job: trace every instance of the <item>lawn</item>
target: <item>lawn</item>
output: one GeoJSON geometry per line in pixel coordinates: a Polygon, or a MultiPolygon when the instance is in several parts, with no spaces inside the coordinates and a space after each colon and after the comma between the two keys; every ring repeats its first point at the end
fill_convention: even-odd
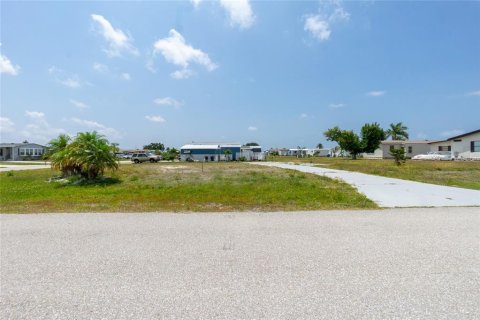
{"type": "Polygon", "coordinates": [[[375,204],[346,183],[319,176],[306,174],[292,170],[255,166],[233,163],[197,163],[148,163],[136,165],[123,165],[104,182],[90,185],[65,185],[58,182],[47,182],[51,177],[58,176],[58,172],[49,169],[21,171],[0,174],[0,213],[72,212],[147,212],[158,211],[181,212],[204,211],[279,211],[330,209],[354,209],[377,208],[375,204]]]}
{"type": "Polygon", "coordinates": [[[416,161],[408,160],[404,165],[396,166],[393,160],[367,159],[363,159],[353,160],[345,158],[334,158],[316,157],[306,158],[284,157],[268,157],[268,161],[294,162],[299,163],[304,162],[316,164],[320,166],[329,168],[360,172],[370,174],[436,184],[480,190],[480,161],[416,161]]]}

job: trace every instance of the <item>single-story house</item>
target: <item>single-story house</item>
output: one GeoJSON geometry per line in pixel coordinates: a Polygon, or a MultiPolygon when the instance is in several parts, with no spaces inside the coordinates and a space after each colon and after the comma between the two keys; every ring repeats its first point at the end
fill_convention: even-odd
{"type": "Polygon", "coordinates": [[[187,161],[191,160],[196,161],[203,161],[207,162],[212,161],[238,160],[238,155],[241,151],[242,144],[238,143],[190,143],[192,144],[187,144],[181,147],[180,154],[180,161],[187,161]],[[225,151],[229,149],[229,152],[225,151]]]}
{"type": "MultiPolygon", "coordinates": [[[[380,154],[382,159],[393,159],[393,157],[390,153],[391,150],[396,149],[404,148],[406,157],[411,158],[416,155],[429,153],[431,149],[430,144],[435,141],[421,140],[386,140],[382,141],[380,146],[381,152],[375,151],[374,155],[378,156],[380,154]]],[[[363,156],[369,159],[369,153],[363,156]]]]}
{"type": "Polygon", "coordinates": [[[480,129],[452,137],[447,139],[443,141],[432,142],[430,145],[430,152],[451,152],[453,158],[458,159],[480,160],[480,129]]]}
{"type": "Polygon", "coordinates": [[[45,146],[33,143],[0,143],[0,160],[10,161],[23,160],[36,160],[41,159],[46,150],[45,146]]]}
{"type": "Polygon", "coordinates": [[[240,151],[241,152],[236,155],[236,159],[241,159],[242,157],[246,160],[248,161],[263,160],[265,159],[265,156],[262,150],[261,146],[242,146],[240,151]]]}

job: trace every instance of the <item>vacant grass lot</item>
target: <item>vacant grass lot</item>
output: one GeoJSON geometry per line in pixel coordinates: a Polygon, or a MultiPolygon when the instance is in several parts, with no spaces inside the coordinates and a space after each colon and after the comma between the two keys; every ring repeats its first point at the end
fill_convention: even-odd
{"type": "Polygon", "coordinates": [[[59,174],[49,169],[0,173],[0,212],[6,213],[67,212],[138,212],[161,211],[259,211],[376,208],[374,203],[345,183],[318,176],[287,170],[249,165],[242,163],[208,163],[203,166],[199,163],[147,163],[136,165],[124,165],[104,183],[93,185],[63,185],[57,182],[48,182],[49,178],[59,174]]]}
{"type": "Polygon", "coordinates": [[[416,161],[408,160],[403,166],[396,166],[393,160],[376,160],[362,159],[354,160],[343,158],[324,158],[316,157],[306,158],[284,157],[276,156],[278,157],[269,157],[268,161],[293,162],[299,163],[303,162],[312,163],[331,168],[359,172],[370,174],[436,184],[480,190],[480,161],[416,161]]]}

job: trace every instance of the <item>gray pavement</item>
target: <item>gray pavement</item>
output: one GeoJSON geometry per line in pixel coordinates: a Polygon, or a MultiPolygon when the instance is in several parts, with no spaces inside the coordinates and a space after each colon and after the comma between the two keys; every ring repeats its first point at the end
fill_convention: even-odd
{"type": "Polygon", "coordinates": [[[375,211],[339,211],[272,213],[178,214],[156,213],[121,214],[73,214],[1,215],[1,271],[0,318],[5,319],[480,319],[480,208],[412,208],[375,211]]]}
{"type": "Polygon", "coordinates": [[[454,187],[443,186],[378,176],[361,173],[327,168],[315,167],[307,165],[297,165],[285,163],[271,162],[254,162],[251,164],[277,167],[315,174],[335,179],[340,179],[352,185],[381,207],[391,208],[396,207],[437,207],[460,206],[480,206],[480,191],[454,187]]]}
{"type": "Polygon", "coordinates": [[[15,171],[30,170],[41,169],[50,168],[50,164],[34,164],[22,165],[2,164],[0,161],[0,172],[15,171]]]}

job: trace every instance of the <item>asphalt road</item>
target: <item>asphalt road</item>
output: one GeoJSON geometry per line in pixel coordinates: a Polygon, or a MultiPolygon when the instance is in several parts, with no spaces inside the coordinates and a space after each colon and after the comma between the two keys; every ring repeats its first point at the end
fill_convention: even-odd
{"type": "Polygon", "coordinates": [[[327,177],[334,179],[340,179],[350,184],[380,206],[385,208],[404,207],[435,207],[458,206],[480,206],[480,191],[462,188],[437,185],[406,180],[385,177],[349,171],[326,168],[316,167],[309,165],[298,165],[276,162],[251,162],[250,164],[276,167],[310,173],[327,177]]]}
{"type": "Polygon", "coordinates": [[[480,319],[480,208],[437,208],[433,209],[393,209],[378,211],[338,211],[279,213],[172,214],[162,213],[114,214],[73,214],[1,215],[1,273],[0,318],[9,319],[407,319],[480,319]]]}

